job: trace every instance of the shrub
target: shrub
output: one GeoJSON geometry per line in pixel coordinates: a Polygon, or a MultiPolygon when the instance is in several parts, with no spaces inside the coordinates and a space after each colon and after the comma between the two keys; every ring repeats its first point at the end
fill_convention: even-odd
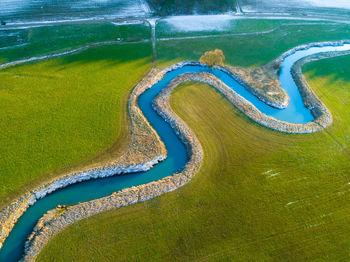
{"type": "Polygon", "coordinates": [[[224,65],[225,55],[224,57],[223,51],[219,49],[215,49],[215,50],[205,52],[201,57],[200,59],[200,63],[202,64],[206,64],[212,67],[216,65],[224,65]]]}

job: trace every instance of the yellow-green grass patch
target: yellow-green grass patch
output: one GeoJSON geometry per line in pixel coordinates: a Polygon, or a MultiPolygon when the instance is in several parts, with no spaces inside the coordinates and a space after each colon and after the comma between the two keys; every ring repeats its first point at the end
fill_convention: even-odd
{"type": "Polygon", "coordinates": [[[127,113],[127,99],[130,91],[137,83],[151,68],[151,44],[147,43],[133,44],[111,45],[93,48],[77,54],[19,66],[0,71],[0,142],[0,206],[4,205],[26,190],[31,190],[41,182],[69,170],[94,162],[106,160],[120,151],[124,150],[128,142],[127,137],[129,133],[127,113]]]}
{"type": "Polygon", "coordinates": [[[348,226],[350,222],[350,194],[349,175],[350,165],[349,156],[344,149],[350,143],[344,137],[348,129],[349,114],[344,106],[339,105],[339,99],[349,104],[350,82],[346,80],[347,71],[341,71],[350,62],[348,56],[310,64],[307,68],[306,75],[312,87],[330,109],[335,118],[332,127],[324,131],[312,134],[285,134],[262,127],[254,123],[237,110],[218,92],[204,84],[186,83],[177,88],[171,96],[171,107],[193,130],[202,144],[205,155],[201,170],[189,184],[178,190],[146,202],[97,215],[72,225],[49,242],[40,255],[37,261],[92,261],[230,261],[346,261],[349,256],[349,241],[348,226]],[[342,81],[342,87],[331,77],[332,73],[320,70],[327,63],[342,81]],[[319,80],[320,72],[326,73],[323,80],[319,80]],[[341,145],[333,138],[340,139],[341,145]]]}

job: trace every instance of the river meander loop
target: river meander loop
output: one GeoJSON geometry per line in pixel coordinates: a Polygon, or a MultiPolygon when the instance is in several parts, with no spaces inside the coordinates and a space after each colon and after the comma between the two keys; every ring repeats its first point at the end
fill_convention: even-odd
{"type": "Polygon", "coordinates": [[[169,72],[156,84],[150,89],[146,91],[139,97],[138,104],[141,110],[151,125],[159,135],[166,147],[168,155],[166,160],[158,164],[149,171],[143,172],[133,173],[101,179],[92,180],[75,184],[54,192],[39,200],[25,212],[13,229],[3,246],[0,252],[0,261],[10,262],[19,260],[22,256],[24,244],[28,236],[32,231],[37,221],[49,210],[53,209],[58,205],[73,205],[78,203],[103,197],[111,194],[116,191],[126,188],[152,182],[173,174],[182,170],[186,164],[189,158],[188,153],[185,146],[167,122],[156,113],[152,107],[152,102],[157,95],[174,79],[178,76],[184,73],[203,72],[208,72],[213,74],[236,92],[254,105],[259,110],[263,113],[274,118],[288,122],[293,123],[305,124],[314,120],[310,110],[305,107],[301,96],[290,72],[291,68],[296,61],[307,56],[325,52],[336,52],[350,50],[350,44],[334,46],[311,47],[305,50],[296,51],[284,59],[281,65],[280,81],[282,86],[286,91],[290,99],[289,106],[285,109],[277,109],[265,104],[236,81],[227,73],[218,69],[211,69],[205,66],[184,66],[169,72]]]}

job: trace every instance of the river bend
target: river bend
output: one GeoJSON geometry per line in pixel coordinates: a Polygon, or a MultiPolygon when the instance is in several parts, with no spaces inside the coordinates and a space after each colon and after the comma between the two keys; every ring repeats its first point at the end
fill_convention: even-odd
{"type": "Polygon", "coordinates": [[[25,212],[13,229],[3,246],[0,252],[0,261],[16,261],[21,258],[25,241],[38,220],[49,210],[53,209],[58,205],[73,205],[78,203],[103,197],[111,194],[116,191],[126,188],[140,185],[155,181],[181,171],[186,164],[189,158],[186,148],[174,131],[167,122],[156,113],[152,107],[152,102],[157,95],[174,79],[178,76],[184,73],[207,72],[215,75],[228,86],[251,103],[259,110],[263,113],[279,120],[292,123],[305,124],[314,120],[310,110],[305,107],[301,96],[291,74],[291,69],[294,63],[300,59],[312,55],[325,52],[337,52],[350,50],[350,44],[334,46],[311,47],[307,49],[297,51],[285,57],[281,65],[280,81],[282,88],[284,88],[290,99],[289,106],[285,109],[277,109],[267,105],[253,95],[244,87],[235,80],[227,72],[198,65],[192,66],[187,65],[169,72],[156,84],[150,89],[144,92],[139,98],[138,105],[146,118],[159,135],[166,147],[168,155],[166,160],[158,164],[149,171],[133,173],[78,183],[52,193],[39,200],[25,212]]]}

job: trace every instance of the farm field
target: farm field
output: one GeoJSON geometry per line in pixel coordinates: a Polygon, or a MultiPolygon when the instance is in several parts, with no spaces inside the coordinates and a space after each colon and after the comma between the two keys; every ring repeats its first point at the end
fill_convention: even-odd
{"type": "Polygon", "coordinates": [[[161,39],[164,38],[185,37],[204,36],[215,36],[231,34],[251,34],[260,32],[263,33],[266,31],[274,30],[290,26],[320,24],[334,24],[334,22],[329,21],[305,20],[301,19],[297,20],[282,19],[270,19],[248,18],[238,19],[229,15],[207,15],[203,16],[199,15],[193,16],[173,16],[160,19],[157,23],[156,30],[157,38],[161,39]]]}
{"type": "Polygon", "coordinates": [[[66,24],[24,28],[16,29],[0,30],[0,64],[28,58],[36,56],[40,56],[67,51],[90,44],[111,41],[129,42],[134,41],[145,41],[150,40],[150,27],[144,24],[128,25],[115,25],[111,23],[103,22],[92,22],[83,24],[79,23],[66,24]]]}
{"type": "MultiPolygon", "coordinates": [[[[200,171],[189,184],[175,191],[142,203],[99,214],[72,225],[52,239],[39,256],[37,261],[129,261],[190,261],[194,260],[217,261],[305,261],[344,261],[348,259],[349,237],[347,230],[350,220],[348,203],[350,194],[350,55],[311,62],[302,69],[311,87],[331,111],[333,118],[332,126],[312,134],[287,134],[264,128],[249,119],[209,85],[191,82],[182,84],[171,94],[171,107],[197,135],[204,150],[204,160],[200,171]]],[[[90,45],[88,49],[72,54],[0,69],[0,209],[22,194],[53,178],[87,167],[95,167],[123,153],[131,140],[127,104],[131,89],[154,67],[162,68],[186,60],[197,61],[207,50],[222,49],[227,65],[253,67],[264,65],[295,46],[316,42],[350,39],[350,24],[312,19],[284,19],[280,17],[273,19],[253,18],[241,19],[225,13],[219,16],[177,16],[158,19],[155,29],[155,35],[151,35],[151,20],[129,24],[122,19],[117,23],[106,20],[100,22],[52,24],[45,26],[0,30],[0,64],[33,57],[51,55],[90,45]]],[[[236,10],[236,1],[231,1],[225,10],[236,10]]],[[[172,10],[171,6],[156,11],[163,15],[172,10]]],[[[243,0],[248,4],[255,0],[243,0]]],[[[188,3],[182,3],[185,11],[188,3]]],[[[150,5],[158,0],[149,0],[150,5]]]]}
{"type": "Polygon", "coordinates": [[[166,260],[185,261],[191,260],[226,261],[233,258],[237,261],[342,261],[347,259],[349,236],[344,230],[349,222],[349,152],[349,115],[348,108],[350,93],[349,70],[344,65],[350,64],[350,56],[345,56],[311,63],[304,67],[304,72],[312,88],[323,100],[334,116],[334,122],[330,129],[313,134],[295,135],[279,133],[254,124],[238,111],[224,98],[207,85],[195,83],[187,83],[176,89],[171,97],[172,108],[195,132],[204,148],[205,158],[201,170],[189,184],[176,191],[146,202],[98,215],[75,224],[54,238],[40,255],[38,261],[51,261],[55,258],[83,261],[90,259],[97,261],[112,261],[114,257],[130,261],[162,261],[166,260]]]}
{"type": "Polygon", "coordinates": [[[148,0],[147,2],[157,16],[163,16],[172,15],[187,14],[200,13],[198,14],[218,13],[222,13],[236,11],[236,0],[217,0],[201,1],[195,0],[193,1],[179,0],[175,2],[171,0],[148,0]]]}
{"type": "Polygon", "coordinates": [[[4,205],[25,191],[33,189],[37,184],[74,168],[107,159],[124,149],[128,142],[127,99],[130,91],[145,74],[151,69],[151,43],[131,43],[97,47],[72,55],[34,63],[26,64],[0,71],[0,80],[2,84],[0,88],[0,139],[2,143],[0,150],[0,186],[0,206],[4,205]]]}
{"type": "Polygon", "coordinates": [[[198,60],[204,52],[218,48],[222,50],[226,58],[226,63],[233,65],[250,67],[264,65],[284,52],[298,45],[314,42],[338,40],[345,39],[350,37],[350,26],[345,24],[331,24],[329,25],[321,23],[322,24],[301,25],[283,24],[274,31],[269,33],[246,35],[228,36],[222,37],[218,36],[210,38],[198,39],[183,39],[163,41],[157,41],[158,66],[162,68],[179,61],[188,60],[198,60]]]}
{"type": "MultiPolygon", "coordinates": [[[[3,173],[0,194],[0,204],[4,205],[19,193],[32,188],[33,183],[49,173],[51,177],[77,166],[93,162],[95,156],[106,150],[114,144],[128,144],[125,138],[127,127],[126,122],[126,98],[131,89],[151,67],[151,43],[127,43],[131,41],[148,41],[150,37],[150,27],[141,24],[116,26],[110,23],[91,23],[41,27],[22,30],[23,40],[14,39],[12,44],[16,45],[20,41],[29,43],[24,47],[0,50],[1,58],[3,62],[64,51],[93,42],[100,42],[121,39],[122,43],[103,47],[96,47],[82,53],[24,65],[4,70],[0,74],[1,82],[6,83],[1,87],[2,99],[2,137],[5,142],[1,148],[3,157],[0,169],[3,173]],[[104,104],[91,115],[91,105],[95,98],[96,92],[103,92],[95,106],[104,104]],[[129,76],[130,80],[124,81],[125,72],[133,72],[129,76]],[[114,123],[111,127],[103,124],[108,119],[114,123]],[[57,90],[57,79],[66,79],[60,84],[57,90]],[[113,82],[118,82],[119,89],[115,89],[113,82]],[[115,108],[106,107],[106,100],[115,108]],[[40,141],[34,148],[31,141],[40,141]],[[80,138],[72,137],[72,130],[80,138]],[[105,99],[115,93],[116,97],[105,99]],[[81,82],[77,88],[76,83],[77,79],[81,82]],[[80,106],[85,107],[85,114],[80,106]],[[46,42],[42,39],[53,39],[46,42]],[[81,146],[86,149],[77,150],[81,146]],[[50,33],[53,38],[47,38],[50,33]]],[[[228,64],[246,66],[262,65],[295,45],[328,39],[341,39],[350,33],[350,26],[341,24],[318,24],[289,20],[254,20],[247,19],[236,23],[236,27],[231,24],[229,32],[249,31],[255,27],[259,30],[277,28],[273,32],[260,35],[249,35],[201,39],[157,41],[158,66],[162,67],[183,60],[198,60],[203,52],[218,47],[223,50],[228,64]]],[[[160,23],[160,34],[166,31],[166,25],[160,23]]]]}
{"type": "Polygon", "coordinates": [[[41,23],[49,21],[62,21],[75,20],[79,21],[91,19],[96,20],[100,19],[101,20],[108,18],[113,19],[132,17],[142,17],[147,16],[150,11],[147,7],[146,1],[112,0],[107,1],[95,0],[77,0],[73,1],[67,0],[2,0],[0,3],[0,17],[9,24],[19,24],[37,22],[41,23]]]}
{"type": "Polygon", "coordinates": [[[350,8],[350,4],[348,1],[340,0],[327,1],[319,0],[292,0],[288,1],[270,0],[239,0],[241,11],[247,14],[257,14],[261,13],[270,14],[281,14],[298,15],[313,16],[335,18],[341,18],[341,16],[345,20],[349,18],[349,14],[348,9],[350,8]]]}

